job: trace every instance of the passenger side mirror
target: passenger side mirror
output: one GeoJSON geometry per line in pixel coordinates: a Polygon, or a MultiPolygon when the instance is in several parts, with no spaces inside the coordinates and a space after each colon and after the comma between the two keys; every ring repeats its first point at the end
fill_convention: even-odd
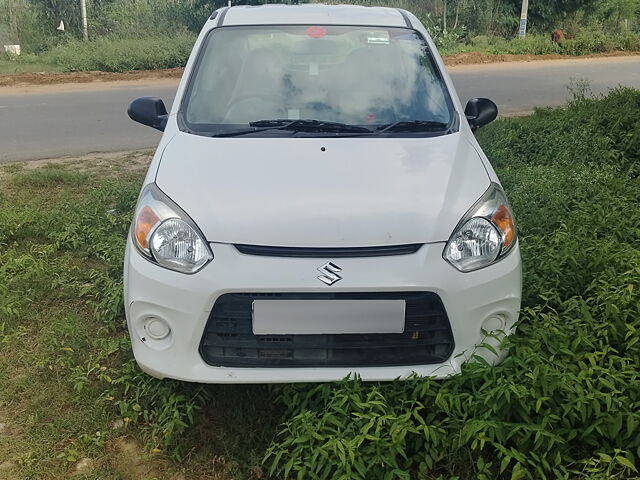
{"type": "Polygon", "coordinates": [[[465,115],[473,131],[493,121],[497,117],[498,111],[497,105],[489,99],[485,98],[472,98],[467,104],[465,108],[465,115]]]}
{"type": "Polygon", "coordinates": [[[129,117],[133,120],[144,125],[148,126],[164,132],[168,119],[168,114],[165,106],[162,100],[156,97],[141,97],[131,102],[127,111],[129,117]]]}

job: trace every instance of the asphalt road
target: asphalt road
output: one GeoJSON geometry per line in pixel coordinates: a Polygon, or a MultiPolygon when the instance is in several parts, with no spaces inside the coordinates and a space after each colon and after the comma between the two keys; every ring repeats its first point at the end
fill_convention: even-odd
{"type": "MultiPolygon", "coordinates": [[[[130,150],[155,147],[161,134],[128,120],[126,113],[128,103],[139,96],[152,95],[163,98],[169,109],[177,84],[176,80],[148,83],[128,83],[94,84],[20,88],[12,87],[0,88],[0,163],[32,159],[51,158],[67,155],[79,155],[92,152],[130,150]]],[[[607,58],[496,64],[454,67],[450,71],[463,104],[471,97],[489,97],[497,103],[502,114],[527,113],[537,106],[561,106],[569,96],[568,86],[579,79],[589,81],[591,92],[598,94],[620,85],[640,87],[640,57],[607,58]]]]}

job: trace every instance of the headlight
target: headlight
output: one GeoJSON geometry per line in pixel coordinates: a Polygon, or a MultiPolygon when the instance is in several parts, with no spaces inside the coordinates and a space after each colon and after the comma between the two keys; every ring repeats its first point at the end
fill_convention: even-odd
{"type": "Polygon", "coordinates": [[[132,237],[139,251],[150,260],[168,269],[189,274],[196,273],[214,257],[203,236],[193,221],[153,183],[144,188],[137,205],[132,226],[132,237]]]}
{"type": "Polygon", "coordinates": [[[468,272],[488,266],[507,254],[516,242],[516,230],[510,206],[500,186],[492,182],[490,187],[475,205],[468,211],[459,223],[444,249],[443,256],[449,263],[462,272],[468,272]]]}

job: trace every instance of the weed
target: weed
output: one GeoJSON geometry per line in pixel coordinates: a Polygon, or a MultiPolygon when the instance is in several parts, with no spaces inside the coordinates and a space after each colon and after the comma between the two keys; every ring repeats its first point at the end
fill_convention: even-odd
{"type": "Polygon", "coordinates": [[[39,169],[18,173],[14,175],[13,182],[15,185],[23,187],[27,186],[32,187],[49,188],[59,186],[70,186],[77,185],[87,180],[87,175],[81,172],[63,170],[57,167],[47,167],[39,169]]]}
{"type": "Polygon", "coordinates": [[[602,30],[584,28],[574,38],[565,40],[558,44],[553,42],[549,35],[529,34],[523,39],[507,39],[500,37],[491,37],[483,35],[469,38],[466,43],[458,41],[450,45],[446,44],[438,45],[442,53],[450,55],[451,54],[466,52],[478,52],[492,54],[531,55],[542,55],[555,54],[575,56],[617,51],[640,51],[640,34],[629,31],[617,34],[606,33],[602,30]]]}
{"type": "Polygon", "coordinates": [[[112,72],[120,72],[134,70],[150,70],[168,68],[181,67],[185,65],[196,38],[194,34],[186,33],[175,33],[170,37],[142,38],[121,39],[117,38],[103,37],[90,42],[75,41],[55,48],[43,55],[43,59],[57,66],[64,71],[79,71],[92,70],[112,72]]]}

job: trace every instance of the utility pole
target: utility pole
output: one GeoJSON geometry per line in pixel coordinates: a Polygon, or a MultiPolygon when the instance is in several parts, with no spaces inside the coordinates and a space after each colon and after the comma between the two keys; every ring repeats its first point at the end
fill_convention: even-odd
{"type": "Polygon", "coordinates": [[[86,6],[86,0],[80,0],[81,11],[82,25],[83,38],[86,42],[88,39],[87,15],[86,6]]]}
{"type": "Polygon", "coordinates": [[[519,38],[523,38],[526,36],[527,22],[528,4],[528,0],[522,0],[521,14],[518,35],[519,38]]]}

